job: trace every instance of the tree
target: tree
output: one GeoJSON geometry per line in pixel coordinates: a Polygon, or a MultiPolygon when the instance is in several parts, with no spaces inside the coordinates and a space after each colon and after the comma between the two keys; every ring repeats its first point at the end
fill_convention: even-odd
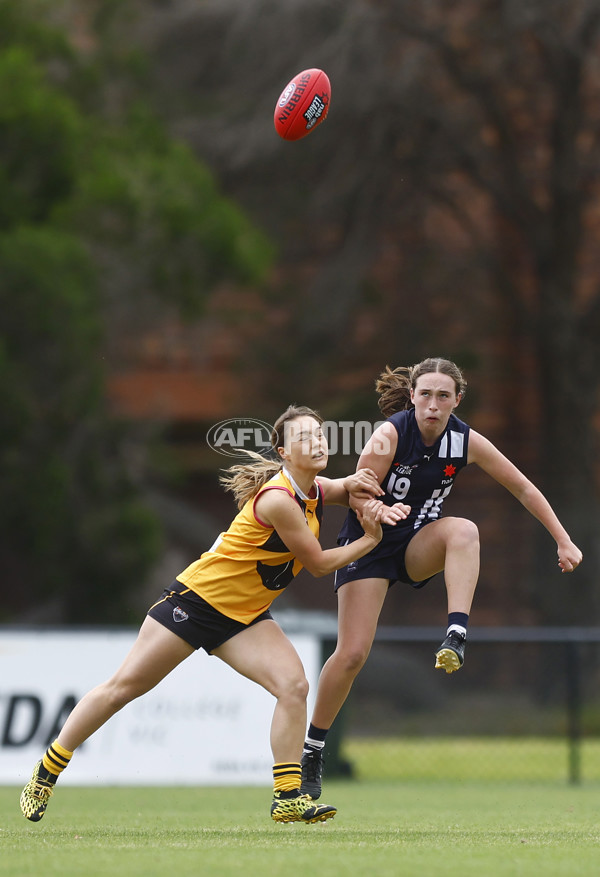
{"type": "Polygon", "coordinates": [[[0,436],[0,568],[3,580],[16,585],[6,589],[3,613],[22,612],[39,604],[53,607],[54,618],[69,621],[127,621],[131,590],[142,583],[158,552],[161,538],[159,523],[143,499],[143,484],[149,478],[148,442],[109,414],[104,392],[106,329],[116,309],[134,332],[134,316],[146,300],[197,316],[216,282],[257,282],[270,262],[270,246],[236,206],[220,193],[211,175],[182,143],[175,143],[123,78],[119,108],[109,111],[98,98],[103,93],[102,64],[78,54],[66,38],[43,22],[47,4],[0,2],[0,405],[4,411],[0,436]]]}
{"type": "Polygon", "coordinates": [[[491,0],[485,3],[426,4],[377,4],[398,39],[414,39],[427,53],[419,83],[421,110],[417,115],[421,129],[431,133],[421,145],[422,166],[418,181],[428,202],[446,210],[466,232],[474,261],[485,268],[512,356],[515,376],[530,376],[516,382],[517,427],[531,429],[536,441],[537,479],[587,557],[575,586],[581,599],[566,602],[561,591],[547,586],[546,567],[536,576],[536,598],[548,616],[586,623],[598,618],[600,609],[595,583],[600,561],[595,522],[598,517],[597,423],[600,355],[600,290],[595,279],[597,224],[593,209],[599,191],[598,169],[600,80],[595,65],[600,39],[600,4],[596,2],[516,4],[491,0]]]}
{"type": "Polygon", "coordinates": [[[299,384],[310,399],[342,397],[335,375],[350,369],[363,381],[387,360],[405,362],[437,350],[478,367],[479,377],[499,389],[492,403],[483,398],[483,416],[496,416],[500,403],[504,426],[496,432],[510,453],[518,448],[586,556],[571,586],[579,599],[565,601],[564,586],[547,586],[554,566],[533,550],[522,576],[534,582],[534,602],[546,620],[591,622],[600,612],[595,581],[599,570],[597,441],[600,299],[596,278],[598,109],[600,84],[597,68],[599,0],[451,0],[304,1],[300,17],[296,1],[221,2],[183,8],[177,18],[162,8],[137,31],[168,90],[162,92],[157,76],[156,103],[220,173],[229,189],[266,223],[280,242],[289,341],[279,361],[284,387],[301,350],[312,349],[299,384]],[[329,120],[298,148],[276,141],[270,122],[274,97],[293,72],[309,66],[324,66],[333,82],[329,120]],[[214,111],[209,124],[199,111],[208,99],[214,111]],[[179,101],[169,108],[165,96],[178,87],[179,101]]]}

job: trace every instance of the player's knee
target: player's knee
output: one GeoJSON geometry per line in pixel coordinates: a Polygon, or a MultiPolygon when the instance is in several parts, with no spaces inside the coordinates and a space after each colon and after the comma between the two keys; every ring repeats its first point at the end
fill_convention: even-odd
{"type": "Polygon", "coordinates": [[[292,700],[305,702],[308,696],[309,688],[309,684],[304,674],[296,674],[287,678],[281,687],[282,696],[292,700]]]}
{"type": "Polygon", "coordinates": [[[467,547],[479,549],[479,531],[477,526],[473,521],[463,518],[453,518],[452,523],[451,540],[455,546],[463,548],[467,547]]]}
{"type": "Polygon", "coordinates": [[[141,679],[137,677],[113,677],[104,684],[104,694],[107,701],[111,708],[116,712],[133,700],[147,692],[150,687],[141,679]]]}
{"type": "Polygon", "coordinates": [[[356,675],[362,668],[366,661],[370,651],[370,645],[360,643],[356,643],[340,652],[339,659],[343,672],[349,674],[356,675]]]}

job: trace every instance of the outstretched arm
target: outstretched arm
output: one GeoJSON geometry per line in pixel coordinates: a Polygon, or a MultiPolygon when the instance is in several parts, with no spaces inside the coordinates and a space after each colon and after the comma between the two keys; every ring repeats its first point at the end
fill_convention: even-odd
{"type": "Polygon", "coordinates": [[[475,463],[514,495],[529,512],[542,523],[555,540],[557,544],[558,564],[563,572],[572,572],[582,560],[582,552],[572,541],[547,499],[535,485],[506,457],[485,437],[471,429],[469,439],[468,463],[475,463]]]}
{"type": "Polygon", "coordinates": [[[350,495],[366,501],[384,494],[376,475],[371,469],[365,468],[343,478],[331,479],[320,476],[316,479],[322,488],[324,504],[329,505],[337,505],[348,506],[350,495]]]}
{"type": "Polygon", "coordinates": [[[363,556],[373,549],[382,537],[382,530],[379,522],[381,518],[380,502],[373,500],[367,502],[359,518],[364,531],[363,536],[348,545],[324,550],[308,526],[298,505],[286,492],[279,490],[266,490],[258,498],[255,505],[256,514],[263,522],[275,528],[287,548],[313,576],[319,577],[332,572],[363,556]]]}

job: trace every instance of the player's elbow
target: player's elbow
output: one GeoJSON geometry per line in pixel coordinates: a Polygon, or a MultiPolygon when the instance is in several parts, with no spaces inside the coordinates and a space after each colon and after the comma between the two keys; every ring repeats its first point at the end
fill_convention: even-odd
{"type": "Polygon", "coordinates": [[[319,559],[314,559],[304,564],[305,567],[312,576],[317,578],[322,577],[333,571],[331,564],[319,559]]]}

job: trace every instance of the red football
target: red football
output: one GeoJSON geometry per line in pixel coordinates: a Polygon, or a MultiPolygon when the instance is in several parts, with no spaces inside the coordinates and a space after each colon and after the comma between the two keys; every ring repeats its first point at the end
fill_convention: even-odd
{"type": "Polygon", "coordinates": [[[288,84],[282,92],[276,104],[274,115],[274,124],[277,132],[284,140],[298,140],[307,135],[326,119],[329,107],[331,90],[329,78],[322,69],[310,68],[297,74],[288,84]]]}

